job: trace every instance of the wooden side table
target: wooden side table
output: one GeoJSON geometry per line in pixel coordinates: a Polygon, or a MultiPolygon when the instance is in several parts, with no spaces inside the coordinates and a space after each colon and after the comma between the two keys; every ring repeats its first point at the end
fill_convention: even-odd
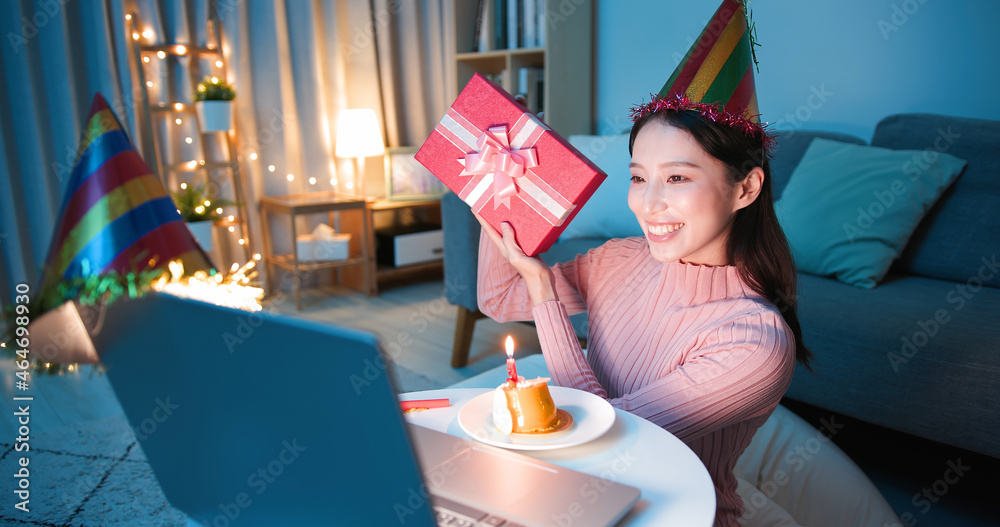
{"type": "MultiPolygon", "coordinates": [[[[264,259],[269,275],[275,266],[289,271],[293,274],[293,291],[297,309],[301,311],[301,272],[323,269],[334,269],[359,267],[363,274],[363,280],[359,281],[361,285],[358,289],[369,295],[373,295],[371,269],[373,254],[371,240],[371,222],[367,203],[364,199],[343,196],[332,192],[318,192],[314,193],[265,197],[261,199],[262,228],[265,248],[264,259]],[[360,228],[350,232],[352,236],[351,250],[348,258],[344,260],[324,261],[301,261],[297,248],[296,215],[328,213],[331,226],[336,223],[333,218],[334,213],[346,212],[359,216],[360,228]],[[274,254],[270,226],[270,213],[288,214],[291,221],[291,254],[274,254]]],[[[273,291],[273,281],[269,280],[268,294],[273,291]]]]}
{"type": "MultiPolygon", "coordinates": [[[[380,281],[388,281],[437,273],[441,273],[443,269],[443,259],[398,267],[381,266],[377,263],[374,252],[376,246],[375,231],[375,214],[383,214],[398,213],[406,211],[422,214],[430,223],[440,225],[440,200],[436,199],[424,200],[392,201],[381,199],[369,199],[367,203],[367,223],[371,228],[363,227],[367,235],[368,247],[373,248],[365,280],[368,281],[370,294],[377,295],[379,290],[380,281]]],[[[344,271],[345,277],[357,282],[359,278],[357,268],[344,271]]],[[[346,221],[343,225],[351,225],[346,221]]]]}

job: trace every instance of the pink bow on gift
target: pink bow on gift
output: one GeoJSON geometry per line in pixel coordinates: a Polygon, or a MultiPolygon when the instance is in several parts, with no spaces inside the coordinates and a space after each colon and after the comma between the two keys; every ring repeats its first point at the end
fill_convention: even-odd
{"type": "Polygon", "coordinates": [[[518,192],[514,180],[523,176],[526,170],[538,165],[537,157],[534,148],[511,150],[506,126],[497,126],[490,128],[481,134],[476,143],[477,152],[467,154],[464,160],[465,169],[460,174],[466,176],[492,174],[494,191],[494,207],[498,208],[502,203],[509,208],[509,198],[518,192]]]}

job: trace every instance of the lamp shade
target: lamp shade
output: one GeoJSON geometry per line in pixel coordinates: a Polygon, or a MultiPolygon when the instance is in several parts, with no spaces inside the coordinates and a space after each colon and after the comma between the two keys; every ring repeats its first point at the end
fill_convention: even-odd
{"type": "Polygon", "coordinates": [[[371,109],[348,109],[340,112],[337,127],[337,141],[335,154],[339,157],[351,157],[360,158],[384,154],[385,150],[381,132],[375,112],[371,109]]]}

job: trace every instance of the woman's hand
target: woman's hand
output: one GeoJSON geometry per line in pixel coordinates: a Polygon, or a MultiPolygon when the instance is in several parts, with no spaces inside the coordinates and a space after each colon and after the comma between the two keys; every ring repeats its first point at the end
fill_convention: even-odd
{"type": "Polygon", "coordinates": [[[496,232],[494,228],[475,212],[475,217],[481,224],[483,229],[498,248],[501,254],[515,268],[525,281],[529,295],[533,304],[557,299],[553,284],[553,275],[548,265],[538,258],[526,256],[516,241],[512,227],[506,221],[502,225],[502,235],[496,232]]]}

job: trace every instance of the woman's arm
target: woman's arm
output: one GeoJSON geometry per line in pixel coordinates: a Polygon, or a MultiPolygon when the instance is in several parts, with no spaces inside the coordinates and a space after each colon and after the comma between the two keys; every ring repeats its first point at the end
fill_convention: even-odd
{"type": "Polygon", "coordinates": [[[532,320],[532,307],[538,303],[558,298],[567,304],[568,309],[575,313],[585,311],[586,278],[588,265],[588,255],[581,255],[571,261],[558,264],[550,268],[538,258],[528,257],[520,250],[508,225],[504,224],[505,232],[501,235],[477,215],[483,226],[480,238],[477,288],[477,295],[480,311],[498,321],[532,320]]]}
{"type": "MultiPolygon", "coordinates": [[[[534,315],[542,349],[550,374],[557,385],[579,388],[607,399],[612,405],[647,419],[687,441],[717,429],[770,411],[787,389],[794,367],[793,339],[778,315],[769,311],[745,314],[707,333],[696,351],[675,369],[631,392],[611,399],[582,353],[562,303],[553,301],[535,305],[534,315]]],[[[627,364],[610,364],[620,350],[610,350],[600,358],[609,364],[595,364],[606,371],[616,368],[628,368],[627,364]]],[[[637,372],[633,378],[645,375],[637,372]]]]}

